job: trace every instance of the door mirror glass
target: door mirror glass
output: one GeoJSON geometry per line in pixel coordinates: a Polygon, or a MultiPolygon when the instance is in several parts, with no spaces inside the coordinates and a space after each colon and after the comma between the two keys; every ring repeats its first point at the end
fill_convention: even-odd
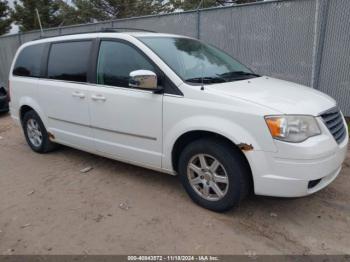
{"type": "Polygon", "coordinates": [[[158,83],[157,76],[154,72],[147,70],[138,70],[130,72],[129,79],[129,87],[144,89],[155,90],[157,90],[158,86],[158,83]]]}

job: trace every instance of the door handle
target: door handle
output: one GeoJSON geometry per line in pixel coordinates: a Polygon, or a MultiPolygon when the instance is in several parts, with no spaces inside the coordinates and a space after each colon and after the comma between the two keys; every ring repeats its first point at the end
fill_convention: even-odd
{"type": "Polygon", "coordinates": [[[105,97],[101,95],[92,95],[91,98],[92,100],[97,101],[103,101],[103,102],[107,100],[106,97],[105,97]]]}
{"type": "Polygon", "coordinates": [[[72,95],[73,97],[77,97],[83,99],[85,98],[85,94],[80,92],[73,92],[72,95]]]}

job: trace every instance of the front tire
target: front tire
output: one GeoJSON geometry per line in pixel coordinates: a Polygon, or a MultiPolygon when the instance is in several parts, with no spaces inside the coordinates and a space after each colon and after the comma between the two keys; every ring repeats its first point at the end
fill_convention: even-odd
{"type": "Polygon", "coordinates": [[[24,133],[26,140],[28,144],[32,150],[38,153],[47,153],[53,151],[57,146],[56,144],[50,141],[48,133],[42,121],[38,115],[35,111],[31,110],[31,111],[26,112],[23,118],[22,123],[24,133]]]}
{"type": "Polygon", "coordinates": [[[242,154],[235,148],[219,140],[213,139],[200,139],[189,144],[182,152],[179,159],[179,173],[180,179],[185,189],[193,201],[204,208],[218,212],[224,212],[236,206],[248,195],[250,188],[250,170],[242,154]]]}

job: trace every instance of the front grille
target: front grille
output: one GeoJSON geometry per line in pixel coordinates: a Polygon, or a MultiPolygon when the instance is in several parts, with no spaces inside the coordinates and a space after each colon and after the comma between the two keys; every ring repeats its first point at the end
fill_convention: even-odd
{"type": "Polygon", "coordinates": [[[343,118],[339,109],[337,108],[333,108],[322,114],[321,116],[325,124],[339,145],[346,137],[346,129],[344,123],[343,118]]]}

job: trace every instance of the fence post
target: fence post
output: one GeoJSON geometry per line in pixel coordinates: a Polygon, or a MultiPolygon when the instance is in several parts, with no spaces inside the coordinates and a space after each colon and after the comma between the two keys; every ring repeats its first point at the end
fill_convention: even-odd
{"type": "Polygon", "coordinates": [[[201,35],[200,34],[200,26],[201,20],[200,22],[201,18],[201,8],[204,8],[204,0],[201,0],[198,6],[197,7],[197,39],[200,39],[201,35]]]}
{"type": "Polygon", "coordinates": [[[18,34],[18,38],[19,46],[23,45],[22,44],[21,33],[19,30],[18,34]]]}
{"type": "Polygon", "coordinates": [[[316,0],[315,24],[314,31],[313,56],[312,66],[312,70],[311,87],[315,89],[319,89],[319,82],[321,66],[323,54],[324,45],[326,29],[328,17],[329,5],[329,0],[316,0]]]}
{"type": "Polygon", "coordinates": [[[197,11],[197,39],[200,39],[201,35],[200,36],[200,31],[201,15],[201,11],[199,8],[197,11]]]}

